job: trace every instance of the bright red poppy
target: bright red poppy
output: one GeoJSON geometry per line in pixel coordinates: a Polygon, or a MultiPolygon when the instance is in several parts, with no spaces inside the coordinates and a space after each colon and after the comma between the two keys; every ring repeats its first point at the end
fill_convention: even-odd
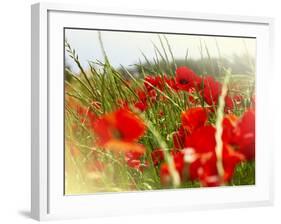
{"type": "Polygon", "coordinates": [[[139,101],[135,102],[134,106],[138,109],[143,112],[144,111],[148,108],[147,99],[147,94],[144,92],[146,91],[141,90],[137,91],[138,99],[138,100],[139,101]]]}
{"type": "Polygon", "coordinates": [[[125,154],[125,161],[126,161],[128,166],[135,169],[140,171],[142,172],[147,165],[144,163],[142,163],[141,158],[142,158],[144,154],[139,152],[130,151],[125,154]]]}
{"type": "Polygon", "coordinates": [[[223,138],[224,142],[228,144],[233,146],[233,147],[244,155],[247,160],[251,160],[255,159],[255,114],[254,110],[250,109],[250,110],[246,111],[240,119],[239,119],[234,115],[228,115],[224,117],[223,124],[224,129],[223,132],[223,138]]]}
{"type": "Polygon", "coordinates": [[[225,112],[232,111],[234,107],[234,101],[231,97],[227,95],[225,98],[225,112]]]}
{"type": "Polygon", "coordinates": [[[97,145],[108,148],[115,150],[126,151],[136,151],[143,152],[144,150],[143,146],[136,143],[141,136],[145,133],[146,127],[143,121],[136,115],[127,109],[123,108],[111,113],[107,114],[97,119],[93,123],[93,130],[96,136],[97,145]]]}
{"type": "Polygon", "coordinates": [[[153,76],[149,75],[145,77],[144,81],[144,85],[145,87],[148,92],[154,89],[155,88],[162,89],[163,85],[163,82],[161,77],[159,76],[153,76]]]}
{"type": "Polygon", "coordinates": [[[187,67],[183,66],[176,69],[176,81],[178,89],[187,91],[192,88],[198,88],[201,82],[201,79],[194,71],[187,67]]]}
{"type": "Polygon", "coordinates": [[[185,141],[185,137],[187,134],[187,133],[183,127],[184,126],[179,126],[181,127],[177,130],[179,131],[174,132],[172,136],[173,138],[173,142],[175,150],[176,149],[183,149],[184,147],[185,141]]]}
{"type": "Polygon", "coordinates": [[[204,108],[200,107],[194,107],[196,108],[191,108],[183,112],[182,111],[181,118],[182,124],[177,131],[173,133],[173,139],[174,147],[177,149],[183,149],[185,146],[185,140],[186,136],[190,134],[195,130],[200,127],[204,126],[207,121],[208,117],[208,113],[204,108]]]}
{"type": "Polygon", "coordinates": [[[208,125],[195,130],[191,135],[186,138],[186,148],[191,148],[195,151],[194,157],[194,161],[190,163],[189,170],[189,176],[191,180],[199,180],[203,186],[215,186],[223,184],[223,182],[229,181],[233,175],[236,165],[243,160],[244,160],[244,156],[240,152],[233,150],[231,146],[227,144],[223,144],[223,158],[222,158],[224,170],[224,176],[222,180],[218,177],[217,165],[216,167],[217,159],[215,149],[216,145],[215,136],[216,130],[212,125],[208,125]]]}
{"type": "Polygon", "coordinates": [[[178,87],[175,79],[173,78],[169,78],[166,76],[164,76],[164,80],[167,85],[172,89],[176,91],[178,90],[178,87]]]}
{"type": "Polygon", "coordinates": [[[195,108],[191,108],[183,112],[182,111],[181,117],[182,125],[185,130],[187,130],[188,133],[191,133],[198,128],[202,126],[206,123],[208,116],[207,112],[204,108],[200,107],[193,107],[195,108]]]}
{"type": "Polygon", "coordinates": [[[234,129],[238,121],[238,117],[233,114],[229,114],[229,115],[224,116],[223,123],[223,131],[222,138],[225,143],[229,144],[233,144],[234,140],[235,132],[234,134],[234,129]]]}
{"type": "Polygon", "coordinates": [[[221,95],[222,86],[220,82],[216,81],[212,76],[205,76],[203,79],[203,97],[206,102],[210,105],[217,105],[219,96],[221,95]]]}
{"type": "Polygon", "coordinates": [[[255,159],[255,111],[251,109],[247,111],[246,111],[243,116],[238,122],[236,127],[234,130],[235,136],[236,134],[235,141],[236,145],[238,145],[238,148],[239,152],[243,153],[247,159],[247,160],[251,160],[255,159]]]}
{"type": "MultiPolygon", "coordinates": [[[[180,177],[182,181],[185,175],[185,171],[184,154],[180,151],[172,150],[171,153],[171,155],[173,158],[174,165],[176,170],[180,176],[180,177]]],[[[167,186],[171,185],[172,180],[172,176],[171,178],[169,167],[167,163],[163,163],[161,166],[160,171],[160,180],[163,185],[167,186]]]]}

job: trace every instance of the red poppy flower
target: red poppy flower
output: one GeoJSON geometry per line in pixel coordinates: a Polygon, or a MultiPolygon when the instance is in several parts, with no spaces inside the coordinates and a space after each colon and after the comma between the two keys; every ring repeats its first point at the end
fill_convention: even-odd
{"type": "Polygon", "coordinates": [[[93,131],[95,132],[97,140],[97,144],[100,146],[115,149],[119,147],[124,151],[130,151],[130,147],[135,149],[133,150],[143,152],[143,147],[139,144],[135,144],[133,148],[129,143],[134,143],[145,133],[146,127],[143,121],[137,116],[133,113],[127,109],[122,108],[112,113],[103,116],[97,119],[93,123],[93,131]]]}
{"type": "Polygon", "coordinates": [[[146,88],[146,89],[148,92],[154,89],[155,88],[163,89],[162,88],[162,86],[161,81],[162,83],[162,78],[159,76],[146,76],[144,80],[144,84],[146,88]]]}
{"type": "MultiPolygon", "coordinates": [[[[172,150],[171,155],[172,155],[176,171],[177,171],[181,178],[182,181],[185,174],[184,171],[185,170],[184,155],[181,151],[178,151],[172,150]]],[[[160,171],[160,180],[162,185],[168,186],[171,184],[172,178],[170,174],[169,167],[167,163],[163,163],[161,166],[160,171]]]]}
{"type": "Polygon", "coordinates": [[[176,69],[176,81],[178,89],[187,91],[191,88],[198,88],[201,82],[201,78],[193,71],[190,68],[183,66],[176,69]]]}
{"type": "Polygon", "coordinates": [[[234,95],[233,99],[236,105],[236,106],[241,104],[243,99],[242,95],[237,94],[235,95],[234,95]]]}
{"type": "Polygon", "coordinates": [[[211,125],[207,125],[199,128],[196,130],[190,135],[186,137],[185,142],[185,147],[189,147],[194,149],[196,153],[200,153],[213,152],[215,148],[216,145],[215,136],[216,129],[211,125]]]}
{"type": "Polygon", "coordinates": [[[208,185],[208,177],[216,176],[218,175],[216,165],[216,157],[214,153],[212,152],[209,152],[205,153],[200,153],[202,154],[196,153],[194,157],[195,159],[194,161],[190,163],[189,168],[189,179],[193,181],[196,180],[200,180],[200,182],[205,182],[201,185],[208,185]]]}
{"type": "Polygon", "coordinates": [[[159,165],[164,159],[164,153],[162,149],[158,148],[159,149],[154,149],[151,153],[152,160],[154,165],[155,166],[159,165]]]}
{"type": "Polygon", "coordinates": [[[155,103],[157,99],[157,94],[156,90],[152,89],[154,90],[150,90],[148,93],[149,98],[152,103],[155,103]]]}
{"type": "Polygon", "coordinates": [[[137,93],[139,101],[144,102],[146,102],[147,98],[147,96],[146,92],[142,90],[138,90],[137,93]]]}
{"type": "Polygon", "coordinates": [[[160,117],[163,117],[165,113],[164,112],[163,110],[160,110],[157,115],[160,117]]]}
{"type": "Polygon", "coordinates": [[[145,102],[143,102],[139,101],[135,103],[134,106],[142,112],[146,110],[148,107],[147,103],[145,102]]]}
{"type": "Polygon", "coordinates": [[[246,111],[243,116],[238,123],[234,131],[236,135],[235,140],[236,143],[239,147],[239,151],[244,154],[247,160],[251,160],[255,159],[255,111],[251,109],[247,111],[246,111]]]}
{"type": "Polygon", "coordinates": [[[128,166],[137,170],[142,171],[143,171],[143,170],[146,166],[146,164],[143,164],[141,161],[141,157],[145,154],[138,152],[130,151],[125,154],[125,161],[126,161],[128,166]]]}
{"type": "Polygon", "coordinates": [[[227,95],[225,98],[225,112],[229,112],[227,111],[231,110],[229,111],[233,110],[234,106],[233,99],[229,96],[227,95]]]}
{"type": "Polygon", "coordinates": [[[205,76],[203,79],[203,86],[204,84],[203,93],[203,97],[206,102],[210,105],[217,105],[218,103],[219,95],[220,97],[222,88],[221,83],[215,80],[214,79],[212,76],[205,76]]]}
{"type": "Polygon", "coordinates": [[[167,163],[165,163],[161,165],[160,174],[160,181],[162,185],[167,186],[171,185],[172,181],[172,178],[170,174],[169,167],[167,163]]]}
{"type": "Polygon", "coordinates": [[[144,133],[146,129],[146,127],[142,120],[133,113],[126,109],[119,109],[114,113],[115,121],[115,127],[117,131],[118,129],[119,135],[123,141],[130,142],[138,140],[144,133]]]}
{"type": "Polygon", "coordinates": [[[228,114],[230,115],[226,115],[223,120],[223,131],[222,138],[224,142],[225,143],[229,144],[233,144],[234,136],[235,136],[234,129],[236,125],[238,120],[237,116],[236,116],[232,114],[228,114]]]}
{"type": "Polygon", "coordinates": [[[139,100],[133,104],[138,109],[143,112],[144,111],[148,108],[148,102],[153,103],[155,103],[157,98],[157,92],[153,89],[152,89],[147,92],[146,92],[142,90],[137,91],[137,93],[139,100]]]}
{"type": "Polygon", "coordinates": [[[224,144],[223,153],[223,158],[224,176],[224,181],[226,182],[230,180],[232,178],[236,165],[242,161],[245,160],[245,156],[240,152],[233,149],[230,145],[224,144]]]}
{"type": "Polygon", "coordinates": [[[198,179],[203,186],[217,186],[221,185],[226,182],[230,181],[233,175],[236,165],[245,159],[244,155],[239,152],[235,151],[230,145],[224,144],[223,147],[223,161],[224,175],[221,180],[218,174],[217,167],[216,163],[217,163],[216,155],[214,151],[197,155],[197,159],[192,163],[191,163],[189,167],[189,171],[190,179],[194,180],[198,179]]]}
{"type": "Polygon", "coordinates": [[[143,112],[144,111],[148,108],[147,101],[147,96],[145,92],[141,90],[140,90],[136,92],[138,93],[137,94],[139,99],[134,105],[136,108],[143,112]]]}
{"type": "Polygon", "coordinates": [[[181,177],[183,177],[184,165],[184,153],[180,150],[176,150],[172,149],[171,152],[171,154],[173,158],[176,170],[177,170],[181,177]]]}
{"type": "MultiPolygon", "coordinates": [[[[199,99],[196,95],[196,90],[195,88],[191,88],[188,90],[189,96],[188,94],[188,99],[190,104],[194,104],[195,105],[199,103],[199,99]]],[[[199,91],[200,93],[200,90],[199,91]]]]}
{"type": "Polygon", "coordinates": [[[200,128],[194,131],[191,135],[186,138],[186,147],[194,148],[195,156],[195,160],[190,164],[189,169],[189,176],[191,180],[199,179],[203,186],[216,186],[221,184],[226,181],[229,181],[233,174],[235,169],[235,166],[244,159],[244,156],[239,152],[233,150],[230,145],[223,143],[223,158],[222,158],[224,169],[224,176],[222,180],[218,177],[217,165],[216,167],[217,159],[215,149],[216,146],[215,135],[216,130],[213,126],[209,125],[200,128]]]}
{"type": "Polygon", "coordinates": [[[254,110],[249,110],[244,113],[244,115],[238,121],[238,118],[234,115],[226,115],[223,121],[223,141],[228,144],[234,147],[245,156],[247,160],[253,160],[255,157],[255,114],[254,110]]]}
{"type": "Polygon", "coordinates": [[[191,133],[198,128],[202,126],[206,123],[207,119],[207,113],[205,109],[201,107],[194,107],[196,108],[191,108],[186,111],[182,112],[181,117],[182,122],[182,126],[189,132],[187,133],[191,133]]]}
{"type": "Polygon", "coordinates": [[[164,80],[167,85],[172,89],[176,91],[178,90],[178,87],[175,79],[173,78],[169,78],[166,76],[164,76],[164,80]]]}
{"type": "Polygon", "coordinates": [[[172,136],[173,138],[173,142],[175,150],[176,149],[183,149],[184,147],[185,141],[185,137],[187,133],[186,132],[183,127],[184,126],[179,126],[181,127],[177,130],[179,131],[174,132],[172,136]]]}

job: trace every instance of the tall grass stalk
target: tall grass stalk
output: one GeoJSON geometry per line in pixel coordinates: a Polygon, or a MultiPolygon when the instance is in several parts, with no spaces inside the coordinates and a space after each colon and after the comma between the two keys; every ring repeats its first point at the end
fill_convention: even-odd
{"type": "Polygon", "coordinates": [[[222,138],[223,130],[223,120],[225,104],[225,98],[227,94],[228,88],[228,86],[227,88],[230,79],[231,73],[229,70],[226,70],[226,72],[224,80],[222,87],[222,91],[220,96],[217,110],[217,117],[215,125],[216,129],[215,138],[216,142],[215,153],[216,151],[217,162],[216,164],[220,180],[223,180],[224,175],[223,158],[223,142],[222,138]]]}
{"type": "Polygon", "coordinates": [[[150,131],[154,136],[159,145],[162,149],[164,153],[164,158],[168,165],[170,176],[171,174],[172,179],[172,183],[174,188],[178,187],[180,184],[180,178],[179,174],[176,169],[175,166],[173,159],[169,153],[169,148],[164,140],[162,140],[162,138],[160,134],[156,129],[154,126],[144,115],[140,114],[140,117],[143,119],[147,126],[150,131]]]}

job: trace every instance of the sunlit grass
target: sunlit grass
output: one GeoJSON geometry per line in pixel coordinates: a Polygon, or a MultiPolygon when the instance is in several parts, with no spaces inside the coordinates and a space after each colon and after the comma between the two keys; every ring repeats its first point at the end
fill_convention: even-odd
{"type": "MultiPolygon", "coordinates": [[[[201,47],[202,55],[201,60],[194,61],[188,59],[176,60],[173,55],[172,48],[165,36],[159,36],[161,50],[154,44],[155,56],[152,62],[143,54],[146,64],[136,64],[134,70],[123,67],[114,68],[110,63],[103,46],[101,33],[99,34],[100,44],[104,57],[104,62],[96,61],[89,61],[89,69],[84,69],[80,63],[78,55],[66,41],[65,46],[66,51],[80,69],[80,74],[75,74],[69,69],[65,68],[65,194],[79,194],[101,192],[113,192],[162,189],[169,188],[186,188],[202,186],[198,180],[181,181],[170,152],[174,146],[172,134],[177,131],[181,124],[181,113],[195,106],[190,97],[198,101],[197,106],[204,107],[213,107],[214,111],[208,118],[208,123],[214,126],[221,131],[216,138],[218,144],[221,139],[222,129],[217,128],[221,125],[224,114],[224,97],[219,101],[221,106],[217,108],[213,105],[207,105],[197,89],[193,94],[186,91],[175,91],[166,82],[161,90],[144,80],[147,75],[158,75],[162,77],[175,77],[175,70],[182,64],[189,67],[193,65],[202,78],[207,74],[206,69],[217,74],[216,79],[222,83],[225,78],[226,71],[230,71],[228,65],[223,58],[216,59],[212,58],[207,46],[202,43],[201,47]],[[145,146],[146,151],[140,161],[144,169],[135,169],[129,166],[122,151],[118,152],[105,149],[95,144],[96,136],[88,122],[88,114],[93,114],[99,117],[115,111],[119,108],[124,107],[124,102],[137,115],[143,120],[147,127],[145,134],[139,139],[139,143],[145,146]],[[161,148],[164,152],[164,160],[168,165],[168,169],[171,175],[171,185],[164,186],[160,179],[160,172],[161,164],[154,166],[151,154],[156,148],[161,148]],[[157,100],[147,99],[148,109],[142,112],[133,106],[139,99],[137,90],[142,89],[147,95],[148,93],[144,87],[145,84],[151,87],[157,94],[157,100]],[[82,117],[77,111],[83,107],[82,117]],[[202,56],[204,51],[207,57],[202,56]]],[[[241,105],[234,105],[231,113],[240,117],[251,106],[255,81],[252,63],[244,74],[231,74],[230,80],[225,83],[225,94],[234,95],[238,93],[243,97],[241,105]]],[[[232,179],[226,185],[240,185],[255,184],[255,163],[246,161],[237,166],[232,179]]],[[[223,176],[221,151],[222,144],[217,151],[219,175],[223,176]]]]}

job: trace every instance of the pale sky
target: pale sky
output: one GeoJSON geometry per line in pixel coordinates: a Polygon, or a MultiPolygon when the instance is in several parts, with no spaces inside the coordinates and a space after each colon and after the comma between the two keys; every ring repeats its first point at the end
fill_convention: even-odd
{"type": "MultiPolygon", "coordinates": [[[[246,53],[253,57],[256,55],[256,40],[251,38],[220,37],[208,36],[202,36],[175,34],[165,34],[172,49],[175,59],[184,59],[188,48],[189,58],[201,58],[200,47],[200,40],[203,44],[205,43],[212,58],[213,57],[218,57],[218,45],[222,57],[228,57],[234,54],[238,55],[242,55],[246,53]]],[[[155,55],[153,43],[161,50],[161,45],[158,36],[160,34],[111,31],[101,31],[101,35],[104,47],[110,62],[115,67],[119,67],[120,64],[126,67],[139,62],[139,58],[144,63],[144,59],[141,52],[143,52],[150,61],[155,55]]],[[[94,30],[66,29],[65,34],[66,39],[79,56],[79,60],[84,68],[88,68],[88,60],[96,61],[94,60],[104,61],[98,37],[98,32],[94,30]]],[[[77,67],[66,53],[66,61],[76,73],[79,71],[77,67]]],[[[207,56],[206,52],[203,48],[204,55],[207,56]]],[[[164,37],[162,39],[165,44],[164,37]]],[[[167,53],[169,49],[166,47],[167,53]]]]}

